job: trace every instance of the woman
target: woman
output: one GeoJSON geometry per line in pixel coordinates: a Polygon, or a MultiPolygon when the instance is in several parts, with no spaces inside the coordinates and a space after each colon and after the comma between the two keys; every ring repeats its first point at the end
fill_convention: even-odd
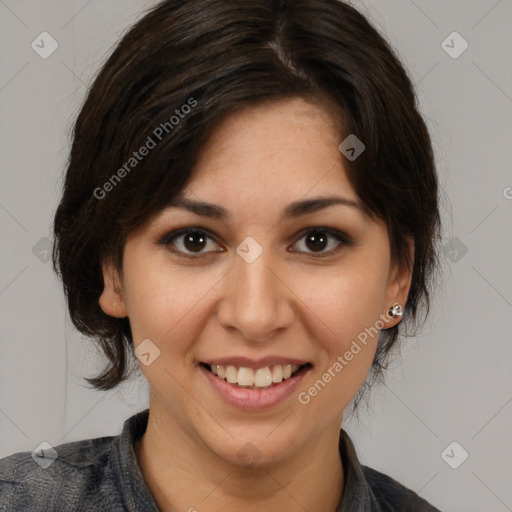
{"type": "Polygon", "coordinates": [[[154,7],[124,36],[93,84],[77,120],[63,194],[55,218],[54,267],[63,281],[71,318],[78,329],[98,342],[109,362],[101,375],[87,380],[100,390],[112,389],[128,375],[133,352],[150,386],[150,408],[128,419],[120,436],[86,440],[55,447],[55,453],[37,454],[49,462],[44,470],[27,454],[16,454],[0,462],[0,503],[10,510],[195,510],[376,511],[436,511],[434,507],[391,478],[360,464],[350,438],[340,426],[350,404],[355,406],[382,371],[403,322],[414,323],[428,307],[429,287],[436,265],[436,241],[439,231],[437,181],[429,135],[417,108],[412,84],[393,51],[362,15],[346,3],[333,0],[165,0],[154,7]]]}

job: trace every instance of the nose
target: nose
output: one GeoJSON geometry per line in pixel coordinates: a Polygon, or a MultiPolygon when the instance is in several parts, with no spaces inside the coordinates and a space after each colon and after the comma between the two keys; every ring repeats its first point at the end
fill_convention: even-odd
{"type": "Polygon", "coordinates": [[[277,332],[282,332],[291,325],[294,319],[293,293],[287,285],[282,266],[278,265],[276,261],[272,261],[270,250],[263,250],[262,254],[254,261],[249,263],[237,254],[234,257],[233,268],[226,276],[224,283],[223,296],[217,313],[220,324],[227,330],[235,331],[248,340],[264,342],[274,338],[277,332]]]}

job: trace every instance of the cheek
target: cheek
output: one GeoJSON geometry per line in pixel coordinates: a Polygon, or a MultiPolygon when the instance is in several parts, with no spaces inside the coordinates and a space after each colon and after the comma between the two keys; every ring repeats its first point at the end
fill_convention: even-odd
{"type": "Polygon", "coordinates": [[[321,394],[322,398],[316,404],[337,404],[339,408],[345,407],[355,395],[367,376],[374,358],[382,325],[380,321],[385,295],[385,278],[381,276],[377,278],[364,270],[357,272],[353,271],[345,275],[341,272],[319,279],[318,275],[308,281],[304,280],[302,286],[297,289],[297,294],[305,299],[303,323],[308,326],[310,338],[320,348],[316,383],[302,391],[307,394],[304,401],[321,394]]]}
{"type": "Polygon", "coordinates": [[[150,386],[151,394],[160,401],[165,402],[174,410],[185,410],[187,398],[193,394],[193,389],[187,384],[194,353],[191,348],[199,337],[210,314],[208,298],[220,276],[198,270],[191,276],[190,269],[182,271],[162,272],[166,265],[159,266],[155,264],[151,265],[127,267],[125,286],[126,300],[135,347],[144,340],[149,339],[158,347],[158,356],[148,365],[143,364],[143,359],[139,363],[141,370],[150,386]]]}
{"type": "Polygon", "coordinates": [[[198,269],[192,278],[190,268],[182,271],[164,272],[158,270],[159,265],[148,265],[143,269],[128,269],[127,273],[130,277],[125,286],[127,307],[135,343],[142,339],[148,338],[158,340],[159,344],[164,345],[169,338],[176,338],[179,345],[179,337],[174,334],[184,329],[194,330],[193,326],[198,327],[198,313],[209,292],[221,276],[198,269]]]}
{"type": "Polygon", "coordinates": [[[378,343],[378,334],[370,337],[364,330],[354,336],[348,335],[336,339],[324,340],[324,347],[327,351],[321,356],[321,361],[314,369],[314,377],[306,382],[297,392],[297,402],[308,407],[304,414],[311,419],[318,418],[321,414],[325,422],[334,421],[343,411],[356,395],[363,384],[372,366],[378,343]],[[311,407],[317,412],[311,413],[311,407]]]}
{"type": "Polygon", "coordinates": [[[321,275],[317,273],[297,280],[294,290],[303,302],[302,310],[311,312],[311,318],[315,318],[322,325],[330,345],[338,343],[342,348],[346,341],[354,338],[366,328],[374,326],[380,314],[384,313],[386,292],[386,275],[383,269],[379,269],[375,267],[371,270],[366,266],[351,266],[347,265],[321,275]]]}

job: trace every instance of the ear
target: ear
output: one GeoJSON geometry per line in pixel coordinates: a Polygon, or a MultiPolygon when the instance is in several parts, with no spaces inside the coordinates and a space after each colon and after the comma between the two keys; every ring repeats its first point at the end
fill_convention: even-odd
{"type": "Polygon", "coordinates": [[[128,313],[122,291],[121,279],[117,270],[111,261],[102,262],[102,267],[104,287],[103,291],[99,298],[99,302],[100,306],[105,313],[113,317],[122,318],[127,317],[128,313]]]}
{"type": "Polygon", "coordinates": [[[412,238],[408,238],[407,242],[409,251],[409,261],[404,264],[395,263],[392,267],[390,274],[386,296],[387,306],[385,314],[385,329],[393,327],[401,321],[401,317],[390,318],[387,314],[388,309],[397,303],[404,309],[407,301],[412,279],[414,256],[415,251],[414,246],[414,242],[412,238]]]}

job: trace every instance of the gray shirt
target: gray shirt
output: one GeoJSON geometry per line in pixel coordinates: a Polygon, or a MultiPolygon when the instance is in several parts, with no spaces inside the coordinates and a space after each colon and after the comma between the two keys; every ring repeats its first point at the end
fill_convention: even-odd
{"type": "MultiPolygon", "coordinates": [[[[56,454],[49,450],[40,454],[39,464],[34,460],[30,452],[17,453],[0,460],[0,512],[84,511],[91,512],[160,511],[150,491],[145,482],[136,458],[134,442],[144,434],[147,425],[149,410],[145,410],[127,419],[119,436],[104,437],[63,444],[55,447],[56,454]]],[[[360,464],[354,446],[347,433],[341,428],[339,446],[344,469],[345,483],[342,500],[336,512],[441,512],[416,494],[388,476],[360,464]]],[[[195,504],[197,510],[205,510],[195,504]]],[[[191,503],[192,511],[195,503],[191,503]]]]}

